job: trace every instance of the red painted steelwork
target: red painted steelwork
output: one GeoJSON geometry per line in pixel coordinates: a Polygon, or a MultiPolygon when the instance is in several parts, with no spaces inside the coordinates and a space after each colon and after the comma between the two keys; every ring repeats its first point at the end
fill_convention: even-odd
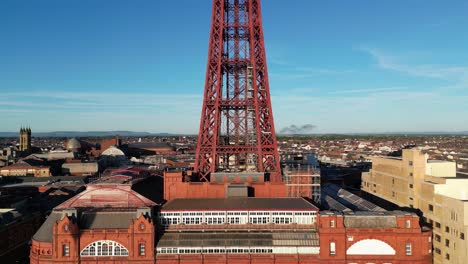
{"type": "Polygon", "coordinates": [[[264,172],[270,175],[270,181],[281,182],[281,173],[270,96],[261,13],[260,0],[213,0],[212,18],[209,51],[203,104],[198,141],[195,168],[201,181],[209,181],[210,173],[218,171],[247,172],[264,172]]]}

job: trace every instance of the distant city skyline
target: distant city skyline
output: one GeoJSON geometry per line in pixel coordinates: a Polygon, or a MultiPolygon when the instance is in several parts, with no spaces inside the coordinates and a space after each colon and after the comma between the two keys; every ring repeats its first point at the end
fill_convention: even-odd
{"type": "MultiPolygon", "coordinates": [[[[122,130],[157,133],[194,134],[198,132],[205,77],[211,9],[211,0],[147,1],[61,1],[55,0],[27,1],[5,0],[0,2],[0,109],[0,132],[18,131],[21,126],[30,126],[34,132],[66,131],[103,131],[122,130]]],[[[286,4],[282,1],[263,1],[263,20],[276,132],[306,128],[308,133],[382,133],[387,132],[468,131],[468,36],[465,31],[468,24],[468,2],[459,0],[448,3],[440,1],[329,1],[323,2],[296,0],[286,4]]]]}

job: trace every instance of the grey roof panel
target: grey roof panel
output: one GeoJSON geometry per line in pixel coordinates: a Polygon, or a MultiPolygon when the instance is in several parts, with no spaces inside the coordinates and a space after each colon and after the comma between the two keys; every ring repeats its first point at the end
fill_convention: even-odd
{"type": "Polygon", "coordinates": [[[396,217],[392,215],[346,215],[344,219],[344,223],[345,227],[350,228],[394,228],[397,226],[396,217]]]}
{"type": "MultiPolygon", "coordinates": [[[[79,217],[78,224],[81,229],[126,229],[130,226],[131,222],[136,216],[136,211],[131,211],[129,212],[83,212],[79,217]]],[[[37,241],[44,242],[52,242],[53,227],[56,222],[62,219],[63,212],[59,211],[53,211],[35,234],[34,233],[33,239],[37,241]]]]}
{"type": "Polygon", "coordinates": [[[61,220],[63,214],[60,212],[52,212],[48,217],[46,220],[34,235],[33,238],[35,241],[46,242],[52,242],[52,238],[53,228],[54,224],[58,221],[61,220]]]}
{"type": "Polygon", "coordinates": [[[337,185],[331,183],[327,183],[322,186],[322,199],[329,203],[330,207],[329,209],[336,210],[340,210],[340,204],[346,207],[355,211],[375,211],[382,212],[386,211],[386,210],[358,196],[344,189],[337,185]],[[326,197],[332,197],[330,198],[326,197]]]}
{"type": "Polygon", "coordinates": [[[83,212],[81,216],[80,215],[79,225],[81,229],[127,229],[130,225],[131,221],[136,217],[136,212],[83,212]]]}
{"type": "Polygon", "coordinates": [[[164,233],[157,245],[158,248],[165,247],[240,247],[263,246],[267,247],[276,246],[318,246],[319,244],[318,234],[314,232],[295,232],[273,233],[258,233],[254,232],[246,233],[207,232],[199,233],[170,233],[164,233]]]}

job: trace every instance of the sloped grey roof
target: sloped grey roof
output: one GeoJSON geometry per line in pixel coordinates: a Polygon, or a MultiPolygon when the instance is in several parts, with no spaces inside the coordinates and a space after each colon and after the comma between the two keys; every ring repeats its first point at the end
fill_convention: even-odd
{"type": "Polygon", "coordinates": [[[336,200],[330,196],[326,194],[323,194],[321,197],[321,201],[323,208],[328,209],[326,210],[340,211],[344,211],[342,212],[349,211],[353,211],[336,200]]]}
{"type": "Polygon", "coordinates": [[[39,229],[34,235],[33,238],[35,241],[46,242],[52,242],[52,238],[53,228],[54,224],[62,218],[62,212],[59,212],[53,211],[39,229]]]}
{"type": "Polygon", "coordinates": [[[111,229],[127,229],[130,225],[132,219],[136,218],[136,212],[135,211],[131,212],[83,212],[80,217],[79,221],[79,225],[80,229],[104,229],[102,228],[111,229]]]}
{"type": "MultiPolygon", "coordinates": [[[[78,223],[80,229],[125,229],[129,228],[131,221],[136,218],[136,211],[127,211],[129,212],[115,211],[98,212],[92,211],[85,211],[79,214],[78,223]]],[[[56,222],[62,219],[63,212],[54,210],[48,217],[33,237],[34,240],[42,242],[52,242],[53,231],[53,227],[56,222]]]]}
{"type": "Polygon", "coordinates": [[[157,247],[225,247],[238,247],[261,246],[298,246],[302,247],[307,246],[319,246],[318,232],[279,232],[275,233],[263,232],[259,233],[253,232],[231,233],[219,232],[187,233],[172,232],[174,233],[164,233],[157,245],[157,247]]]}
{"type": "Polygon", "coordinates": [[[344,223],[345,227],[350,228],[395,228],[397,225],[396,220],[396,216],[392,215],[346,215],[344,218],[344,223]]]}
{"type": "Polygon", "coordinates": [[[350,209],[354,211],[373,211],[382,212],[386,211],[386,210],[346,190],[335,184],[327,183],[321,186],[322,196],[322,201],[330,202],[328,205],[331,207],[325,209],[334,210],[341,210],[345,207],[350,209]],[[328,199],[329,196],[332,199],[328,199]],[[339,205],[340,203],[343,207],[339,205]]]}

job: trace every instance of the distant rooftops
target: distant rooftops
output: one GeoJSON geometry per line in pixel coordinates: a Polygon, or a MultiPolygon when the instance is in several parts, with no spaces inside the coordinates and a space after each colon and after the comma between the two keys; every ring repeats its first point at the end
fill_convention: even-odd
{"type": "Polygon", "coordinates": [[[144,149],[161,148],[172,148],[172,146],[167,142],[139,142],[135,143],[130,143],[128,146],[131,148],[140,148],[144,149]]]}
{"type": "Polygon", "coordinates": [[[209,198],[205,198],[201,199],[175,199],[170,201],[163,206],[162,211],[233,211],[237,210],[248,211],[260,211],[258,210],[267,211],[279,210],[288,211],[318,211],[318,208],[313,205],[302,198],[231,198],[227,199],[209,198]]]}
{"type": "Polygon", "coordinates": [[[4,188],[18,187],[27,186],[47,186],[51,185],[55,186],[78,185],[84,185],[88,182],[89,176],[56,176],[52,177],[18,177],[17,182],[2,186],[4,188]]]}

